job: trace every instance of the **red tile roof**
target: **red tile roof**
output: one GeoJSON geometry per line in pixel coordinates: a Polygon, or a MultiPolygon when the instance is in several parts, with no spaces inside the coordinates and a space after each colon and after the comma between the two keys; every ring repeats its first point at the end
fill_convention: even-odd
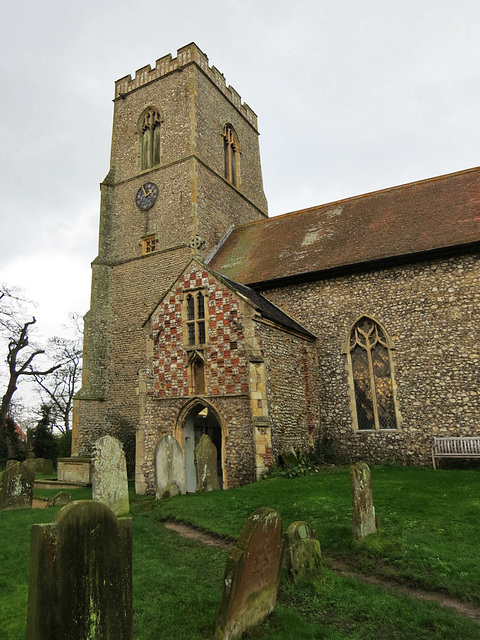
{"type": "Polygon", "coordinates": [[[301,277],[307,274],[405,256],[474,243],[480,241],[480,167],[403,185],[267,219],[234,228],[209,261],[210,266],[235,281],[250,284],[290,277],[301,277]]]}

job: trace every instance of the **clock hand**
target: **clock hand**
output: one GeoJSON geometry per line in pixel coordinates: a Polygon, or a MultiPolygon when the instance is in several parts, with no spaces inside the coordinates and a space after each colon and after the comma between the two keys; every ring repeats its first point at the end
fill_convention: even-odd
{"type": "Polygon", "coordinates": [[[142,190],[145,197],[147,197],[148,194],[145,192],[145,189],[143,185],[142,186],[142,190]]]}

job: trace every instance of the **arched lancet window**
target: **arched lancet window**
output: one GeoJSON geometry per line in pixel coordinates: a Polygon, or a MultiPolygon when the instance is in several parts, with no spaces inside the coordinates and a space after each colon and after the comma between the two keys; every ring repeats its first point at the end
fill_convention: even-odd
{"type": "Polygon", "coordinates": [[[367,316],[362,316],[352,327],[345,349],[347,353],[350,377],[353,395],[354,426],[358,431],[371,430],[394,429],[398,428],[391,350],[393,346],[385,331],[378,322],[367,316]]]}
{"type": "Polygon", "coordinates": [[[197,346],[206,344],[205,307],[205,297],[201,291],[194,291],[187,294],[185,301],[185,313],[184,317],[186,330],[185,335],[187,346],[197,346]]]}
{"type": "Polygon", "coordinates": [[[225,175],[225,179],[235,186],[239,187],[239,149],[238,138],[235,131],[231,125],[225,125],[223,136],[224,142],[224,155],[225,175]]]}
{"type": "Polygon", "coordinates": [[[161,117],[159,111],[154,108],[149,108],[142,116],[140,124],[140,169],[145,170],[154,167],[160,163],[160,131],[161,117]]]}

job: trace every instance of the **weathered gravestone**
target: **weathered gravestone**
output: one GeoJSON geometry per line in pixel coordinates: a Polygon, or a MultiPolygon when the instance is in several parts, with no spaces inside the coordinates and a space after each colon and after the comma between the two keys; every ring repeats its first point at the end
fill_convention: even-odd
{"type": "MultiPolygon", "coordinates": [[[[27,468],[35,473],[39,470],[37,468],[38,466],[37,459],[32,457],[33,458],[27,458],[24,462],[24,463],[27,468]]],[[[40,460],[43,462],[43,459],[40,460]]]]}
{"type": "Polygon", "coordinates": [[[238,540],[227,561],[224,577],[222,599],[214,640],[232,640],[240,637],[242,633],[260,623],[274,608],[281,574],[282,552],[282,537],[283,527],[280,515],[272,509],[264,507],[253,513],[244,525],[238,540]]]}
{"type": "Polygon", "coordinates": [[[352,493],[353,515],[353,535],[356,540],[361,540],[368,535],[377,532],[377,525],[375,513],[375,509],[373,503],[370,470],[367,464],[361,462],[351,466],[350,471],[352,493]]]}
{"type": "Polygon", "coordinates": [[[217,449],[208,435],[203,434],[198,445],[195,449],[195,456],[197,479],[197,492],[204,492],[219,489],[217,469],[217,449]]]}
{"type": "Polygon", "coordinates": [[[18,462],[9,465],[7,469],[0,475],[0,510],[9,510],[27,508],[31,508],[32,504],[35,474],[25,464],[18,462]]]}
{"type": "Polygon", "coordinates": [[[65,491],[61,491],[55,495],[52,499],[48,501],[46,507],[53,507],[64,506],[73,501],[69,493],[65,491]]]}
{"type": "Polygon", "coordinates": [[[43,462],[40,472],[41,473],[45,475],[49,475],[53,474],[54,469],[53,468],[53,460],[49,459],[44,459],[43,462]]]}
{"type": "Polygon", "coordinates": [[[77,501],[65,506],[57,515],[53,523],[32,526],[31,534],[30,565],[27,622],[27,640],[132,640],[132,531],[130,518],[117,518],[109,508],[99,502],[87,501],[77,501]]]}
{"type": "Polygon", "coordinates": [[[310,579],[322,572],[321,551],[320,544],[316,532],[306,523],[301,521],[297,521],[290,524],[285,536],[284,562],[289,579],[294,583],[310,579]]]}
{"type": "Polygon", "coordinates": [[[156,496],[159,498],[180,494],[184,494],[186,490],[185,483],[185,473],[184,458],[182,450],[176,439],[171,435],[164,435],[156,446],[155,457],[156,481],[157,485],[156,496]]]}
{"type": "Polygon", "coordinates": [[[39,473],[47,475],[49,474],[53,474],[53,461],[48,459],[40,458],[28,458],[24,464],[35,473],[39,473]]]}
{"type": "Polygon", "coordinates": [[[92,499],[106,505],[118,516],[129,512],[128,482],[125,455],[120,441],[113,437],[106,435],[95,442],[92,463],[92,499]]]}

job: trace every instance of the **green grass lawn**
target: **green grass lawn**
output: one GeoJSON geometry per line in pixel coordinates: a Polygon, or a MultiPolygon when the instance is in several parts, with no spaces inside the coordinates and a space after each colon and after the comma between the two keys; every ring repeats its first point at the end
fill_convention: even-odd
{"type": "MultiPolygon", "coordinates": [[[[292,520],[305,520],[317,529],[325,554],[335,554],[365,571],[393,575],[400,580],[435,590],[442,590],[465,600],[480,603],[480,552],[478,542],[480,471],[437,471],[392,466],[372,468],[374,500],[382,531],[358,546],[351,541],[351,501],[348,469],[336,469],[304,478],[290,479],[276,478],[233,490],[172,498],[157,502],[150,498],[131,495],[133,524],[134,640],[168,639],[173,640],[200,640],[212,637],[221,596],[221,587],[227,552],[178,535],[164,526],[162,518],[175,517],[227,536],[236,537],[249,514],[260,506],[270,506],[280,511],[286,528],[292,520]]],[[[271,617],[245,637],[254,640],[365,639],[480,639],[480,626],[448,609],[374,586],[360,583],[352,578],[341,578],[327,570],[311,584],[292,586],[282,580],[277,606],[271,617]]],[[[25,638],[30,530],[31,524],[51,521],[59,509],[0,512],[0,640],[20,640],[25,638]]],[[[89,489],[81,489],[71,493],[75,499],[89,498],[89,489]]],[[[44,489],[41,497],[51,497],[44,489]]]]}

